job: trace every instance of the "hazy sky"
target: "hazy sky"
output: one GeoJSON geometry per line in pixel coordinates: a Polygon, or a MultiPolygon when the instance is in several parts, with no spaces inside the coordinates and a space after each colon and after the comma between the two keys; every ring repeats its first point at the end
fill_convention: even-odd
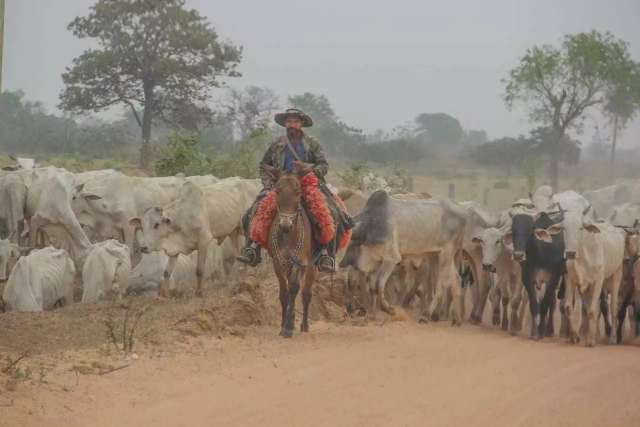
{"type": "MultiPolygon", "coordinates": [[[[456,116],[466,129],[486,129],[491,138],[527,132],[531,127],[524,112],[508,112],[501,99],[502,87],[500,81],[528,46],[543,43],[557,43],[564,34],[595,29],[609,32],[631,43],[633,59],[640,60],[640,0],[469,0],[465,1],[395,0],[322,0],[318,1],[274,0],[236,0],[232,1],[188,0],[188,4],[208,16],[220,35],[244,46],[243,78],[230,80],[231,85],[253,84],[270,87],[283,96],[308,91],[324,94],[329,98],[339,116],[349,124],[371,131],[380,128],[388,130],[424,112],[445,112],[456,116]]],[[[87,45],[73,38],[65,27],[77,15],[86,13],[93,0],[6,0],[6,22],[4,86],[8,90],[23,89],[30,100],[42,100],[49,109],[54,110],[61,88],[61,72],[87,45]]],[[[623,145],[640,144],[640,125],[636,119],[624,136],[623,145]]],[[[592,134],[587,133],[580,139],[589,143],[592,134]]]]}

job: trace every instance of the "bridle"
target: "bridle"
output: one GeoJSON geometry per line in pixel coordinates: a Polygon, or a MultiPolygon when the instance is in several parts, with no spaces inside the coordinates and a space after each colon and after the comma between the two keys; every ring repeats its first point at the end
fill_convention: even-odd
{"type": "MultiPolygon", "coordinates": [[[[283,231],[279,221],[277,225],[271,233],[271,244],[273,252],[273,259],[288,276],[291,272],[294,266],[299,267],[306,267],[300,262],[300,257],[304,244],[304,225],[298,225],[298,231],[294,247],[290,248],[285,242],[285,253],[282,253],[280,243],[278,238],[281,234],[284,235],[284,241],[288,243],[288,231],[283,231]]],[[[302,217],[302,209],[299,198],[295,212],[283,212],[276,197],[276,206],[277,216],[284,218],[291,222],[291,227],[295,229],[298,223],[298,219],[302,217]]]]}

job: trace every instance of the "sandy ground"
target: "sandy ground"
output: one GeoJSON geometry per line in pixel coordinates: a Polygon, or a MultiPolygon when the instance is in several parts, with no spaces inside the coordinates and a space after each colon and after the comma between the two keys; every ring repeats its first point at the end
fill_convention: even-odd
{"type": "Polygon", "coordinates": [[[328,425],[370,426],[457,425],[492,426],[640,426],[640,349],[637,345],[588,347],[566,345],[557,339],[539,343],[507,335],[495,329],[466,325],[455,329],[444,323],[421,325],[408,321],[369,323],[367,327],[314,321],[311,333],[285,340],[276,336],[273,327],[260,327],[244,337],[197,337],[185,341],[180,352],[164,358],[141,357],[132,366],[103,376],[62,373],[45,384],[26,386],[10,395],[12,402],[0,401],[0,426],[275,426],[328,425]]]}

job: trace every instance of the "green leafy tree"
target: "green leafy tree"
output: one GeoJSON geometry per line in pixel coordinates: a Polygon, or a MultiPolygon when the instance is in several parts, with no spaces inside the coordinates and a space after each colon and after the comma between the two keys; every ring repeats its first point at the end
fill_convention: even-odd
{"type": "Polygon", "coordinates": [[[96,47],[88,49],[78,57],[62,76],[65,86],[61,96],[60,108],[72,112],[100,111],[118,105],[123,105],[130,108],[141,130],[142,138],[141,165],[147,167],[149,160],[152,125],[157,118],[187,128],[194,128],[194,123],[211,115],[206,103],[210,97],[211,88],[219,87],[221,76],[239,76],[236,68],[241,59],[241,49],[230,43],[220,41],[218,35],[205,18],[196,11],[185,7],[185,0],[98,0],[87,16],[75,18],[68,27],[79,39],[92,39],[96,47]]]}
{"type": "Polygon", "coordinates": [[[624,62],[617,68],[614,82],[608,90],[606,96],[604,106],[604,111],[608,118],[613,131],[610,158],[611,173],[613,175],[616,147],[619,134],[635,116],[640,109],[640,64],[631,62],[627,56],[622,55],[624,62]]]}
{"type": "Polygon", "coordinates": [[[274,91],[265,87],[249,86],[243,89],[230,89],[225,100],[225,114],[228,121],[232,123],[241,140],[246,139],[255,132],[261,129],[269,127],[272,123],[274,114],[279,108],[279,100],[274,91]]]}
{"type": "Polygon", "coordinates": [[[362,130],[350,126],[341,121],[334,111],[329,101],[326,96],[313,94],[308,92],[303,94],[289,97],[289,104],[294,108],[300,109],[310,116],[314,122],[314,126],[307,131],[318,139],[326,150],[335,155],[340,154],[350,154],[353,147],[365,139],[362,130]]]}
{"type": "Polygon", "coordinates": [[[417,135],[423,135],[428,142],[437,146],[449,147],[459,145],[465,137],[465,133],[460,123],[456,118],[444,113],[432,113],[434,114],[423,113],[416,117],[415,122],[417,135]]]}
{"type": "Polygon", "coordinates": [[[608,33],[603,34],[595,31],[588,33],[581,33],[565,36],[561,45],[557,47],[546,45],[529,48],[516,67],[511,70],[507,78],[502,82],[506,85],[504,99],[509,108],[513,108],[516,104],[522,104],[527,108],[531,120],[542,125],[551,127],[554,133],[552,151],[550,158],[550,173],[551,185],[557,190],[559,177],[560,147],[568,131],[581,129],[584,115],[589,109],[603,103],[608,89],[614,84],[620,68],[628,66],[630,61],[627,44],[608,33]]]}

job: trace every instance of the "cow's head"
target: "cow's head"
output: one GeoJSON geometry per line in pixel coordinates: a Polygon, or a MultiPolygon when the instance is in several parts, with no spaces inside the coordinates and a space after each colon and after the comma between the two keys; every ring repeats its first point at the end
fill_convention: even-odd
{"type": "Polygon", "coordinates": [[[632,227],[624,226],[616,226],[625,230],[625,259],[629,259],[637,257],[640,255],[640,222],[637,218],[634,223],[632,227]]]}
{"type": "Polygon", "coordinates": [[[0,282],[3,282],[7,280],[10,273],[10,270],[20,256],[20,252],[17,245],[13,244],[8,240],[0,240],[0,282]]]}
{"type": "Polygon", "coordinates": [[[478,236],[475,236],[472,241],[482,246],[482,264],[485,271],[495,272],[495,266],[496,262],[504,250],[509,250],[507,249],[512,242],[509,241],[507,234],[511,235],[511,232],[492,227],[484,229],[478,236]]]}
{"type": "Polygon", "coordinates": [[[593,222],[587,215],[591,208],[590,205],[582,211],[570,211],[564,212],[562,224],[554,224],[544,229],[536,229],[536,236],[541,240],[550,243],[554,235],[564,232],[564,242],[565,250],[564,255],[565,259],[570,260],[575,259],[578,255],[578,251],[583,240],[588,233],[599,233],[600,229],[598,225],[593,222]]]}
{"type": "Polygon", "coordinates": [[[98,194],[85,190],[84,184],[80,184],[73,189],[71,200],[71,206],[73,211],[81,225],[95,233],[113,220],[112,216],[115,210],[108,201],[98,194]]]}
{"type": "Polygon", "coordinates": [[[526,260],[526,247],[529,240],[532,236],[534,231],[534,214],[518,212],[512,215],[511,220],[512,218],[511,230],[505,234],[505,243],[509,245],[513,245],[513,257],[515,261],[522,262],[526,260]]]}
{"type": "Polygon", "coordinates": [[[172,218],[160,207],[153,207],[146,210],[141,218],[133,218],[129,220],[129,225],[133,227],[136,231],[136,236],[142,252],[145,253],[156,251],[164,251],[170,256],[176,256],[183,251],[185,244],[183,237],[184,233],[179,233],[179,228],[174,222],[172,218]]]}

